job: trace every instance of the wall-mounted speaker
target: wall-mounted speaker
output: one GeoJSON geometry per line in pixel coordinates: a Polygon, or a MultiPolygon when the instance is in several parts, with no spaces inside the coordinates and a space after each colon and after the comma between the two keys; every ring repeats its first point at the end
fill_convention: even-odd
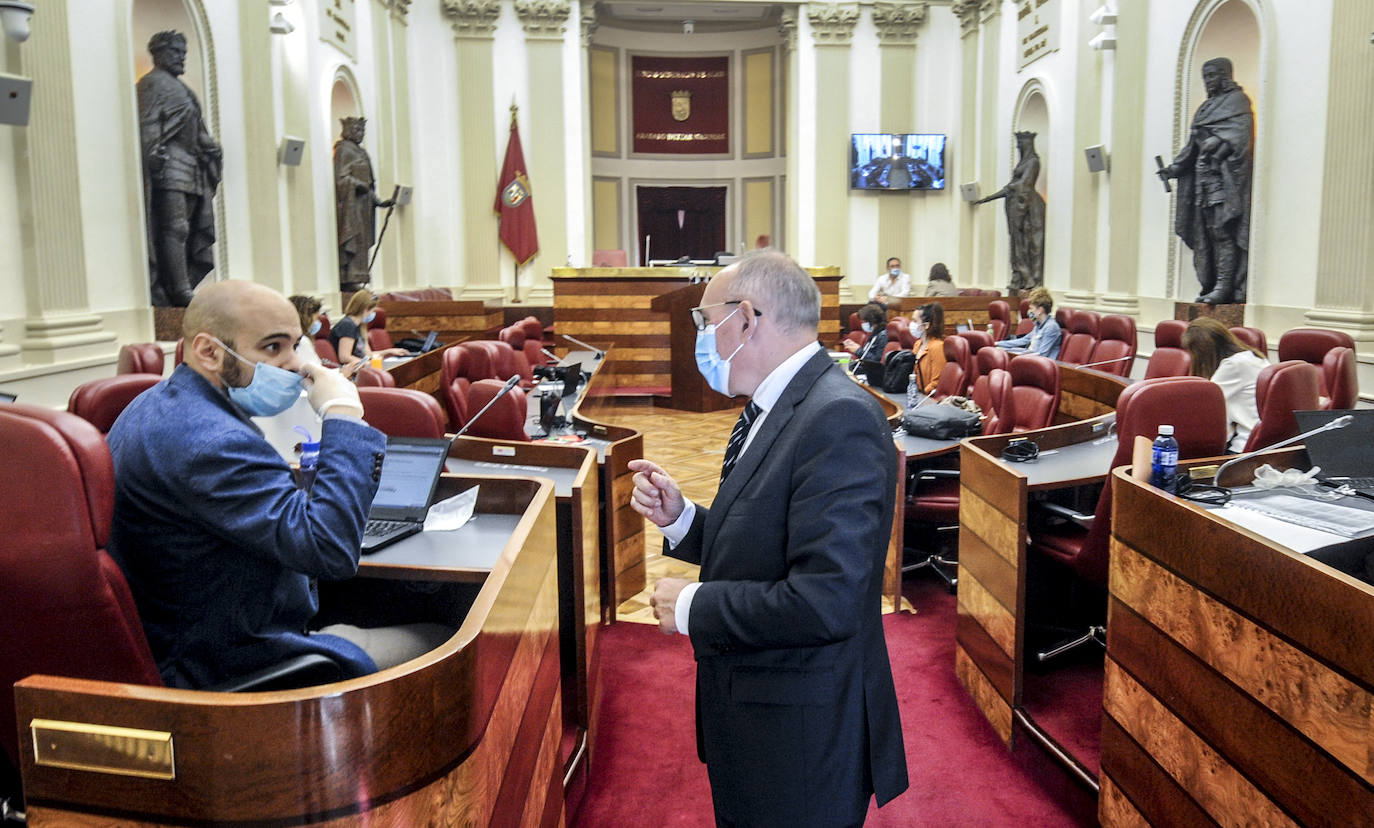
{"type": "Polygon", "coordinates": [[[1094,173],[1102,172],[1107,170],[1108,162],[1108,158],[1105,148],[1101,145],[1096,145],[1085,148],[1084,152],[1088,170],[1089,172],[1094,173]]]}
{"type": "Polygon", "coordinates": [[[279,165],[295,167],[301,165],[305,144],[305,140],[291,136],[283,136],[279,148],[279,165]]]}
{"type": "Polygon", "coordinates": [[[396,185],[395,201],[397,206],[403,206],[407,205],[411,202],[413,194],[413,187],[406,185],[396,185]]]}
{"type": "Polygon", "coordinates": [[[979,187],[976,182],[968,182],[960,185],[960,190],[962,198],[968,202],[975,202],[980,196],[979,187]]]}
{"type": "Polygon", "coordinates": [[[0,73],[0,124],[28,126],[29,118],[32,82],[30,78],[0,73]]]}

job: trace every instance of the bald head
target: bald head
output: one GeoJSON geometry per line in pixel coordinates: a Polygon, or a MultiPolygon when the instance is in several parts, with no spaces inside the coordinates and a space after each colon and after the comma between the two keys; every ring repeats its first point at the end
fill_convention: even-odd
{"type": "MultiPolygon", "coordinates": [[[[234,347],[246,320],[261,319],[264,313],[279,316],[297,317],[295,310],[288,300],[273,289],[248,281],[230,280],[206,285],[196,292],[185,313],[183,323],[183,338],[189,342],[199,333],[207,333],[234,347]]],[[[294,330],[287,326],[283,331],[300,337],[298,318],[294,330]]]]}
{"type": "Polygon", "coordinates": [[[252,282],[231,280],[201,286],[187,307],[183,322],[184,358],[189,367],[219,387],[245,385],[251,379],[253,364],[263,362],[296,371],[298,361],[293,348],[302,333],[300,318],[291,302],[275,290],[252,282]],[[220,343],[235,350],[243,360],[238,360],[225,353],[220,343]]]}

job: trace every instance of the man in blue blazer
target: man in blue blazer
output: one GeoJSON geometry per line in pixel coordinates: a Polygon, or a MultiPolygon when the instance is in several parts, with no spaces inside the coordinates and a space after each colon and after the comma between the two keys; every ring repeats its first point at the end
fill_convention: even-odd
{"type": "Polygon", "coordinates": [[[723,825],[861,825],[874,793],[880,806],[907,789],[907,776],[899,715],[881,620],[883,565],[893,517],[897,464],[892,435],[879,404],[833,364],[816,340],[821,300],[812,278],[789,258],[772,250],[746,256],[712,278],[694,315],[698,328],[697,362],[708,383],[722,393],[752,397],[727,446],[720,487],[710,508],[686,501],[670,475],[650,461],[634,461],[633,507],[664,530],[666,553],[700,565],[700,583],[660,579],[651,600],[663,632],[689,634],[697,661],[698,754],[707,765],[717,822],[723,825]]]}
{"type": "Polygon", "coordinates": [[[354,386],[319,364],[301,364],[294,347],[302,332],[295,308],[275,290],[249,282],[228,281],[204,286],[191,301],[184,319],[185,360],[167,379],[140,395],[122,413],[107,436],[115,468],[115,503],[109,550],[128,580],[160,672],[169,686],[196,688],[210,686],[305,653],[325,653],[341,665],[346,677],[375,671],[374,660],[361,647],[341,637],[307,632],[307,625],[318,609],[315,578],[344,579],[357,572],[362,534],[385,451],[385,437],[361,420],[363,410],[354,386]],[[317,475],[310,490],[298,489],[291,470],[249,417],[276,414],[298,401],[304,380],[298,370],[309,375],[309,402],[324,416],[317,475]]]}

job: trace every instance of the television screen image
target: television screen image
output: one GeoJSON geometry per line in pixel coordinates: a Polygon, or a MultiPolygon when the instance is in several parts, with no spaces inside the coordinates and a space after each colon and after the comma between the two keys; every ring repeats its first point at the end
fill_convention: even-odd
{"type": "Polygon", "coordinates": [[[851,135],[850,182],[851,189],[868,190],[937,190],[945,188],[945,148],[946,136],[942,134],[855,134],[851,135]]]}

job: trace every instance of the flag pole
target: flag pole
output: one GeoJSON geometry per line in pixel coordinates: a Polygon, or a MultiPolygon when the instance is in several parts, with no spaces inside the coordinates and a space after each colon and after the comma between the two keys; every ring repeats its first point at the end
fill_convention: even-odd
{"type": "MultiPolygon", "coordinates": [[[[520,304],[519,291],[519,281],[520,263],[517,259],[514,263],[513,280],[513,289],[512,304],[520,304]]],[[[510,108],[511,126],[514,127],[517,122],[518,107],[513,94],[510,108]]]]}

